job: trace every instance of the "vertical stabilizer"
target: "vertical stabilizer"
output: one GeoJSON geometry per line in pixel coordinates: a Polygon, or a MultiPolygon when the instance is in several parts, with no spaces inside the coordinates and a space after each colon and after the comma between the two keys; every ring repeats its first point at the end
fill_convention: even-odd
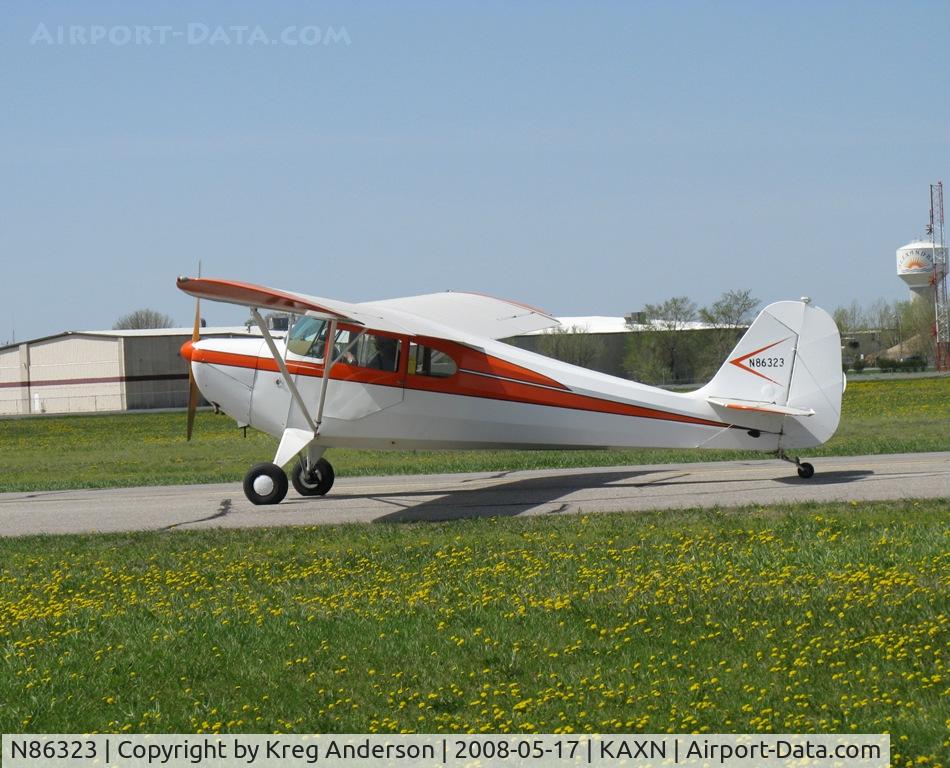
{"type": "Polygon", "coordinates": [[[782,420],[779,447],[783,449],[815,446],[827,441],[834,433],[839,422],[844,378],[841,365],[840,338],[836,324],[827,312],[804,301],[775,302],[762,310],[710,383],[693,394],[716,405],[774,413],[782,420]]]}

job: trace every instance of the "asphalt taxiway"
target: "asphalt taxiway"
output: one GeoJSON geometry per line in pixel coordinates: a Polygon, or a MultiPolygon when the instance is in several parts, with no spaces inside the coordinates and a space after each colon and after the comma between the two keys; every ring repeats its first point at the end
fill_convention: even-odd
{"type": "Polygon", "coordinates": [[[245,497],[239,483],[0,494],[0,536],[129,531],[452,520],[473,517],[640,511],[673,508],[755,505],[812,501],[855,501],[950,497],[950,452],[933,453],[815,458],[816,475],[808,480],[799,479],[794,466],[775,460],[714,462],[535,471],[341,478],[326,497],[302,498],[291,489],[286,499],[278,506],[253,506],[245,497]]]}

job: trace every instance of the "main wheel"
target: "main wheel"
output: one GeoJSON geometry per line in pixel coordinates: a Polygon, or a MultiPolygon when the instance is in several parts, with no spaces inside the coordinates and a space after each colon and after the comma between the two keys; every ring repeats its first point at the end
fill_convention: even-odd
{"type": "Polygon", "coordinates": [[[803,462],[798,465],[798,474],[800,478],[806,479],[811,478],[814,474],[815,471],[813,465],[807,462],[803,462]]]}
{"type": "Polygon", "coordinates": [[[321,496],[326,494],[331,488],[334,482],[335,476],[332,465],[324,459],[319,459],[308,473],[305,467],[302,457],[295,466],[291,476],[291,480],[296,491],[303,496],[321,496]]]}
{"type": "Polygon", "coordinates": [[[254,505],[264,505],[277,504],[285,498],[288,488],[288,479],[283,470],[275,464],[268,462],[254,465],[247,473],[244,478],[243,487],[246,496],[254,505]]]}

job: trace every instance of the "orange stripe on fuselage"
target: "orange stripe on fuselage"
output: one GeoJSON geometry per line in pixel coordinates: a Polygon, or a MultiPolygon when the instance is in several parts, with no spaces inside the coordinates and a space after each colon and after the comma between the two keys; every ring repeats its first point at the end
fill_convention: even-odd
{"type": "MultiPolygon", "coordinates": [[[[352,366],[338,361],[330,372],[333,380],[398,387],[441,394],[484,398],[511,402],[660,420],[723,428],[733,426],[727,423],[630,404],[617,402],[571,392],[563,385],[539,374],[534,374],[535,381],[514,381],[514,374],[523,374],[527,369],[466,349],[466,353],[473,352],[473,356],[466,355],[465,363],[473,370],[474,357],[480,356],[486,360],[480,366],[488,375],[480,375],[462,370],[452,376],[443,378],[388,372],[352,366]]],[[[275,372],[280,370],[274,359],[229,353],[215,350],[194,349],[191,361],[275,372]]],[[[293,374],[315,377],[323,376],[323,365],[287,360],[287,369],[293,374]]]]}
{"type": "MultiPolygon", "coordinates": [[[[217,350],[194,348],[192,352],[191,362],[197,362],[274,372],[281,372],[274,358],[269,358],[225,352],[217,350]]],[[[352,366],[340,361],[333,366],[331,373],[331,379],[394,386],[402,386],[402,377],[400,373],[383,371],[352,366]]],[[[293,360],[285,360],[287,368],[291,374],[322,378],[324,365],[293,360]]]]}
{"type": "Polygon", "coordinates": [[[491,356],[465,345],[436,338],[426,337],[414,337],[412,341],[448,354],[456,363],[460,369],[558,389],[566,390],[569,389],[559,382],[530,369],[491,356]]]}
{"type": "Polygon", "coordinates": [[[575,393],[568,390],[553,390],[534,384],[530,384],[467,373],[463,371],[452,377],[443,379],[420,376],[410,376],[406,388],[436,393],[484,398],[535,405],[686,423],[724,428],[732,425],[716,421],[640,406],[612,401],[575,393]]]}

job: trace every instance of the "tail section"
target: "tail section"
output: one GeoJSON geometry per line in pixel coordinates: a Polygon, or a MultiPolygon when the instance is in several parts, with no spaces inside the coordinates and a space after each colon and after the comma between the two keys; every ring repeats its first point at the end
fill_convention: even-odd
{"type": "Polygon", "coordinates": [[[757,412],[774,416],[781,429],[780,449],[811,447],[826,442],[834,433],[839,423],[844,379],[841,364],[840,336],[833,319],[823,310],[804,301],[784,301],[771,304],[760,313],[710,383],[695,393],[717,408],[757,412]]]}

